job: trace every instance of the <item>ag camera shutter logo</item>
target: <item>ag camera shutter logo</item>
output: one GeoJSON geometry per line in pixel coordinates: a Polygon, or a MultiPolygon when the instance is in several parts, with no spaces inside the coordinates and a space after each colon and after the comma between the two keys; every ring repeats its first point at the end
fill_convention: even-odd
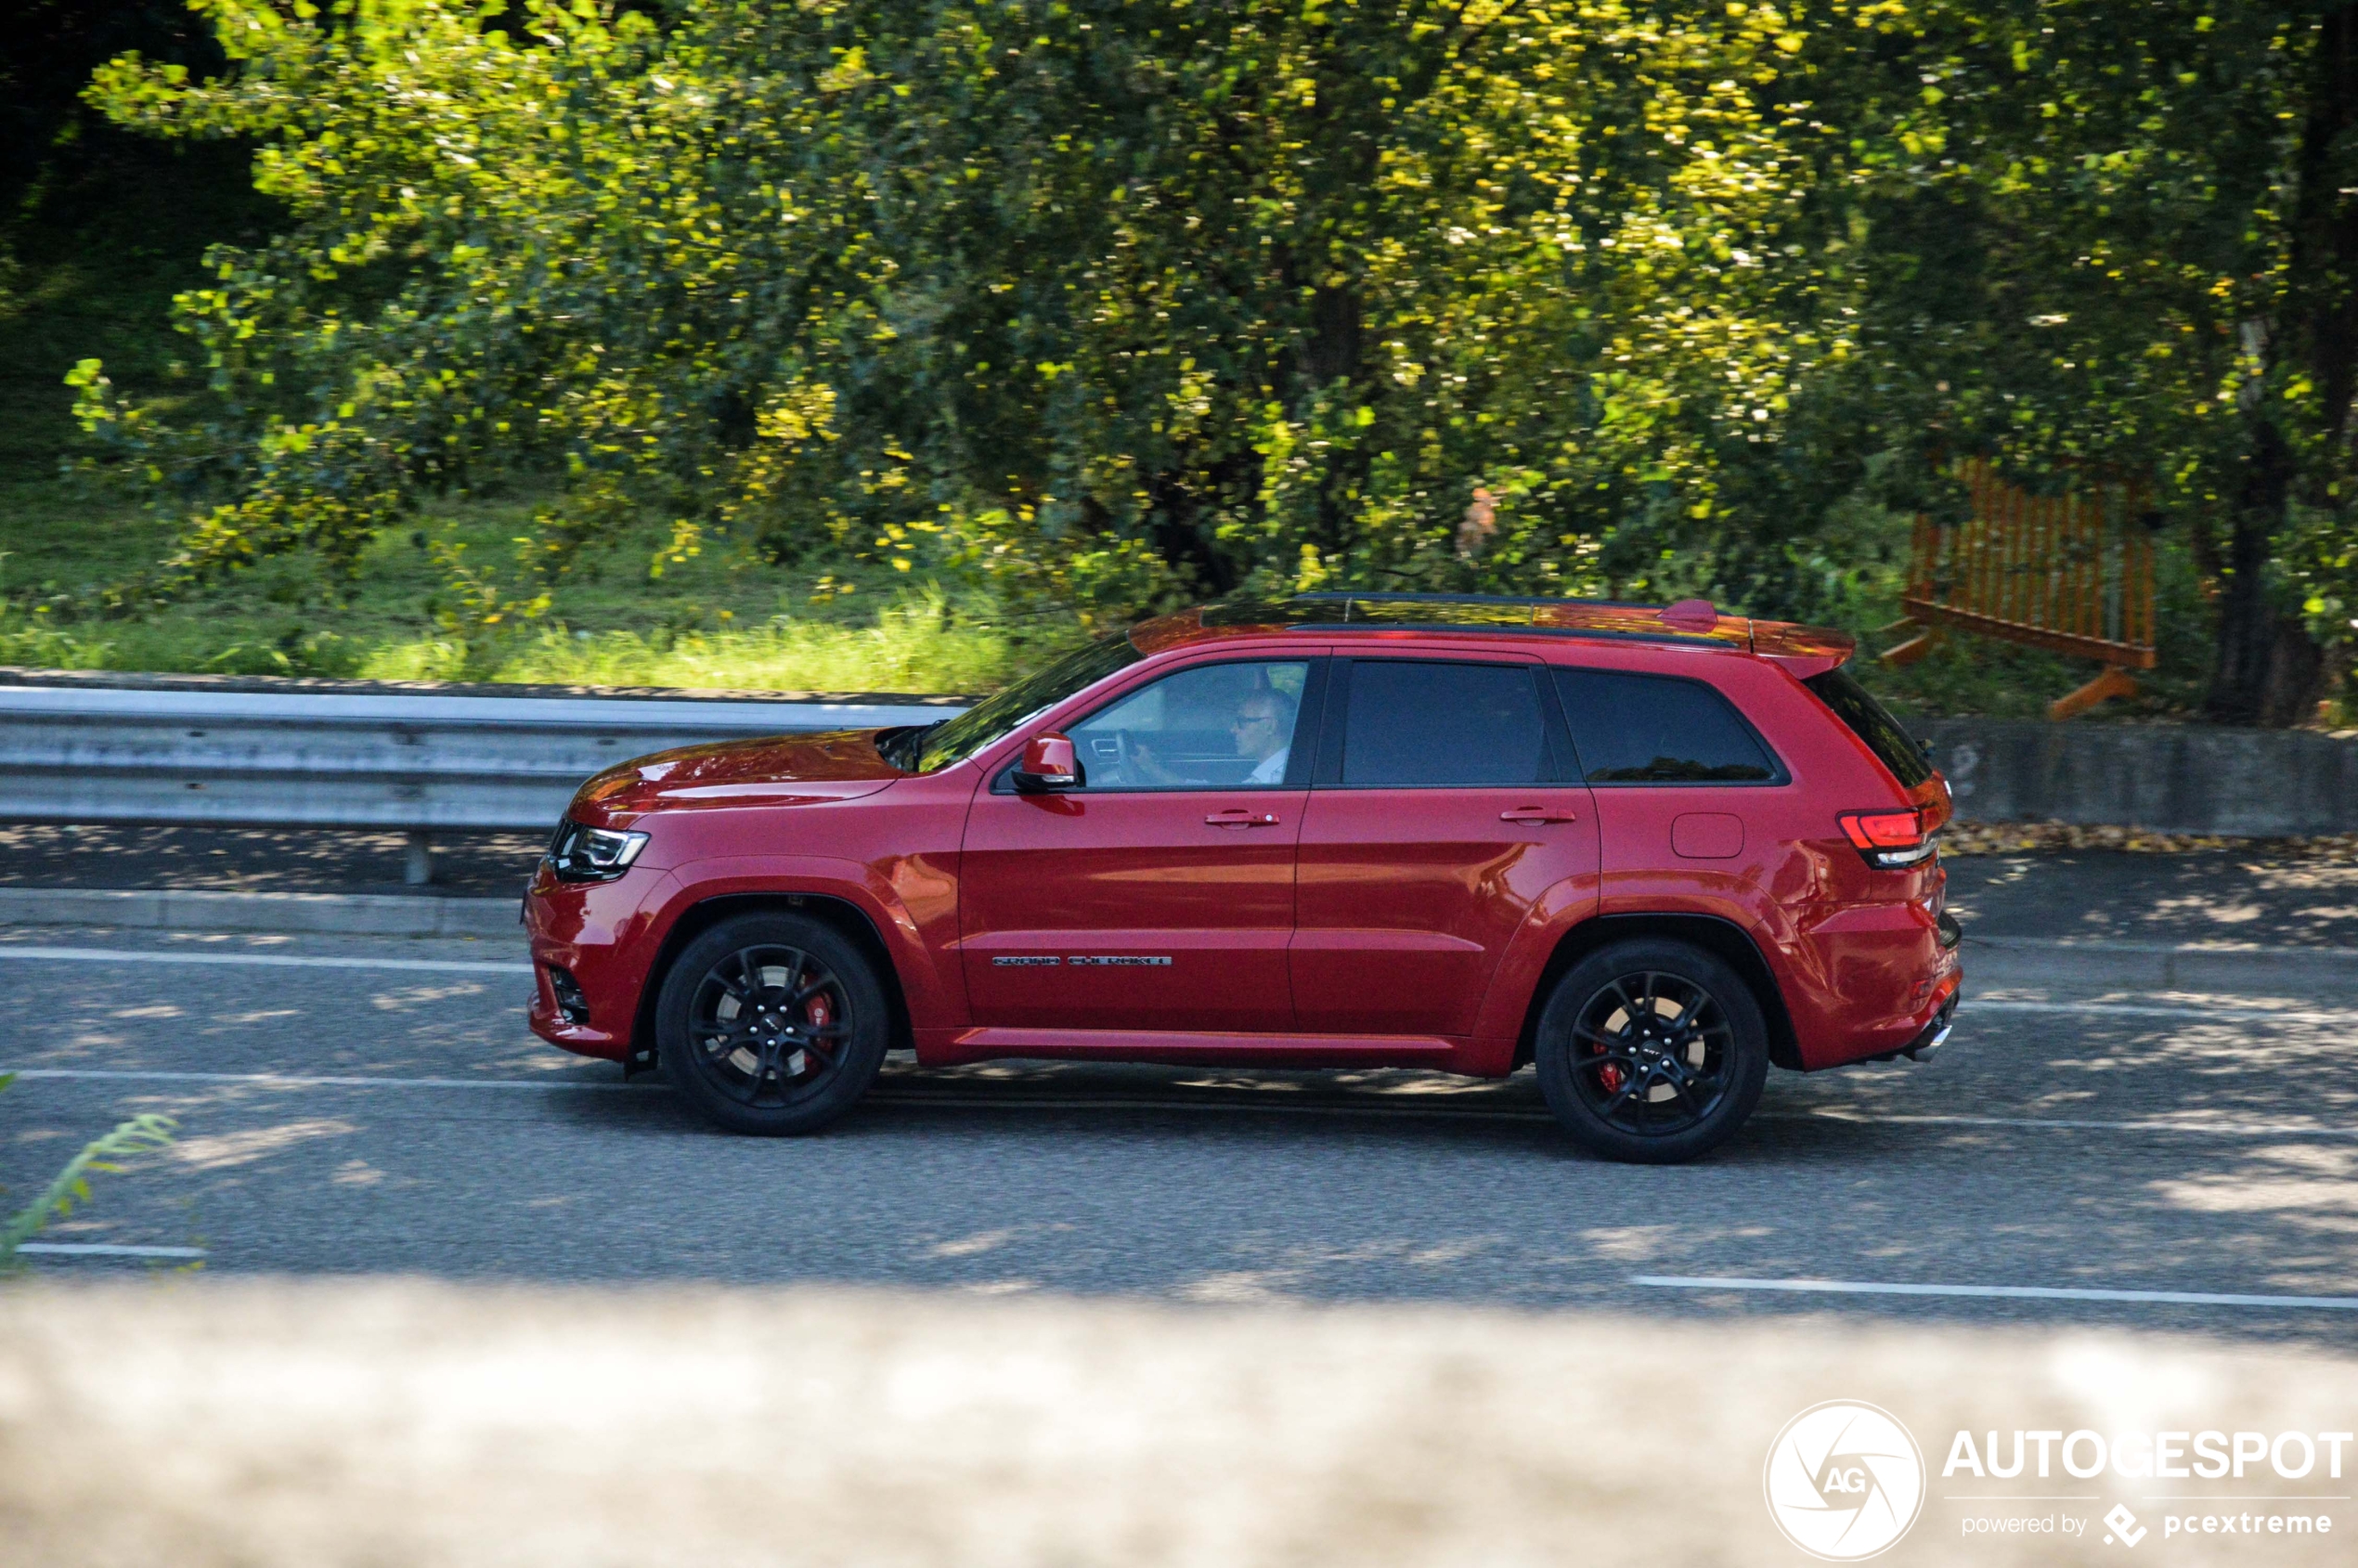
{"type": "Polygon", "coordinates": [[[1921,1451],[1906,1427],[1881,1407],[1859,1402],[1832,1400],[1808,1408],[1789,1421],[1772,1443],[1764,1473],[1764,1490],[1770,1515],[1789,1542],[1812,1556],[1828,1562],[1857,1562],[1876,1556],[1900,1540],[1915,1523],[1925,1497],[1925,1468],[1921,1451]]]}

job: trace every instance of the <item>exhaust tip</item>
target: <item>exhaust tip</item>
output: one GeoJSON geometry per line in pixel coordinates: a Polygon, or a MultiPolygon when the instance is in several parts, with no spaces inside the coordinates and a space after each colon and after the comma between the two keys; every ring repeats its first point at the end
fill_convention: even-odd
{"type": "Polygon", "coordinates": [[[1930,1060],[1942,1047],[1950,1037],[1953,1026],[1943,1020],[1926,1040],[1905,1050],[1902,1054],[1912,1061],[1923,1062],[1930,1060]]]}

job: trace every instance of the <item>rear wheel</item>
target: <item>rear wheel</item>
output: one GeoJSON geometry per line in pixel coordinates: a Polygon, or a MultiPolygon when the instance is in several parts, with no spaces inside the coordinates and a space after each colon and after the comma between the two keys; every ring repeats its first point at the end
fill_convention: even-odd
{"type": "Polygon", "coordinates": [[[1724,962],[1700,948],[1671,940],[1639,939],[1610,945],[1576,964],[1556,985],[1539,1022],[1535,1059],[1542,1090],[1560,1122],[1581,1144],[1611,1160],[1667,1164],[1699,1158],[1728,1139],[1752,1113],[1762,1093],[1768,1064],[1767,1028],[1757,1001],[1745,982],[1724,962]]]}
{"type": "Polygon", "coordinates": [[[823,922],[785,914],[751,914],[725,920],[690,942],[667,971],[657,1003],[656,1033],[662,1068],[672,1085],[709,1119],[734,1132],[770,1135],[810,1133],[838,1119],[872,1085],[889,1043],[885,993],[872,965],[854,945],[823,922]]]}

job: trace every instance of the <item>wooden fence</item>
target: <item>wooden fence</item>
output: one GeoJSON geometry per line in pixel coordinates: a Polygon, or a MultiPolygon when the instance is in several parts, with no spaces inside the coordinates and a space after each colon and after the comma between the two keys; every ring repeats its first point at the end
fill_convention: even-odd
{"type": "Polygon", "coordinates": [[[1921,627],[1923,634],[1884,654],[1885,661],[1903,665],[1924,655],[1945,628],[1968,632],[2100,661],[2107,667],[2098,678],[2050,706],[2050,717],[2061,719],[2137,688],[2130,671],[2154,667],[2154,547],[2140,486],[2107,482],[2050,497],[2033,494],[2000,478],[1987,460],[1976,458],[1958,465],[1971,499],[1968,518],[1946,526],[1920,514],[1915,523],[1911,566],[1902,603],[1909,615],[1887,630],[1921,627]]]}

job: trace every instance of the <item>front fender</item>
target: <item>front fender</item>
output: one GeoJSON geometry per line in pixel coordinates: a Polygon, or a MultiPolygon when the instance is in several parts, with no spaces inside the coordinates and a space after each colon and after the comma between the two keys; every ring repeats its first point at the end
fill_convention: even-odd
{"type": "Polygon", "coordinates": [[[677,866],[652,925],[663,941],[693,909],[719,898],[804,895],[838,900],[857,909],[872,925],[893,965],[913,1028],[955,1027],[966,1021],[963,976],[954,965],[937,964],[934,952],[955,938],[955,876],[913,856],[882,868],[859,862],[810,855],[746,855],[706,858],[677,866]]]}

